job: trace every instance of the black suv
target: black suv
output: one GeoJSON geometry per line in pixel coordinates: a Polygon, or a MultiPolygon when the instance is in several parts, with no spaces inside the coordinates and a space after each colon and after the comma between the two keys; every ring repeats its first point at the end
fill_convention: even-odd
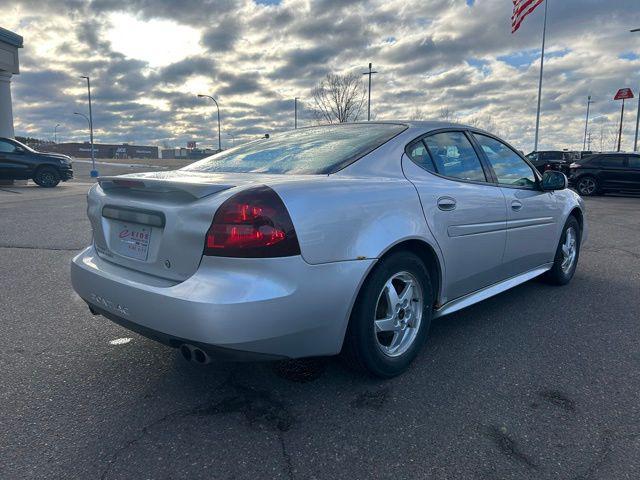
{"type": "Polygon", "coordinates": [[[55,187],[61,181],[70,180],[73,176],[71,158],[66,155],[51,153],[41,153],[13,139],[0,137],[0,180],[21,180],[32,179],[38,185],[42,187],[55,187]]]}
{"type": "Polygon", "coordinates": [[[579,194],[584,196],[612,192],[627,192],[640,193],[640,154],[624,153],[603,153],[583,158],[570,165],[569,183],[576,188],[579,194]]]}

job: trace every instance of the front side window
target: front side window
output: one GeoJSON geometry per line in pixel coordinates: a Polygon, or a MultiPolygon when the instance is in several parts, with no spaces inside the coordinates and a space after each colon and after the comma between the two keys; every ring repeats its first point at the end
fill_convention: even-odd
{"type": "Polygon", "coordinates": [[[536,177],[529,165],[518,155],[510,148],[504,144],[490,137],[479,134],[474,134],[494,170],[499,184],[503,185],[534,188],[536,181],[536,177]]]}
{"type": "Polygon", "coordinates": [[[470,142],[462,132],[445,132],[432,135],[425,138],[424,141],[428,148],[438,173],[445,176],[465,180],[486,182],[486,178],[479,159],[474,150],[470,142]]]}
{"type": "Polygon", "coordinates": [[[0,141],[0,152],[5,153],[12,153],[15,151],[15,147],[12,143],[1,140],[0,141]]]}

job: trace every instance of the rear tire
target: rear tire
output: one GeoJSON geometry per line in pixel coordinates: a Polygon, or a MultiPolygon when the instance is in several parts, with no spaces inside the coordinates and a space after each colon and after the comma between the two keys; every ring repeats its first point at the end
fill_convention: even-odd
{"type": "Polygon", "coordinates": [[[599,193],[599,186],[598,182],[596,178],[590,175],[586,175],[579,178],[576,184],[576,189],[581,196],[590,196],[595,195],[599,193]]]}
{"type": "Polygon", "coordinates": [[[574,275],[576,270],[580,252],[581,234],[579,223],[574,216],[570,216],[565,224],[557,249],[554,261],[553,267],[544,274],[544,279],[549,283],[555,285],[565,285],[570,282],[574,275]]]}
{"type": "Polygon", "coordinates": [[[392,254],[379,261],[367,278],[360,291],[352,312],[345,340],[344,356],[350,364],[381,378],[391,378],[404,372],[419,353],[425,342],[431,321],[433,300],[432,284],[427,269],[419,257],[409,252],[400,251],[392,254]]]}
{"type": "Polygon", "coordinates": [[[57,170],[52,167],[40,167],[36,172],[33,178],[34,182],[39,186],[45,188],[52,188],[56,186],[60,183],[60,176],[57,170]]]}

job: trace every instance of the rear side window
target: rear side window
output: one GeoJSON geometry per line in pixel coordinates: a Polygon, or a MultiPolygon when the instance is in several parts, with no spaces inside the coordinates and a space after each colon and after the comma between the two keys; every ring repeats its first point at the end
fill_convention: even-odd
{"type": "Polygon", "coordinates": [[[490,137],[479,134],[474,135],[492,166],[496,175],[498,183],[503,185],[525,187],[533,188],[536,183],[536,178],[534,172],[525,161],[510,148],[506,145],[490,137]]]}
{"type": "Polygon", "coordinates": [[[624,167],[624,155],[612,155],[610,156],[604,156],[600,157],[600,163],[599,161],[601,167],[624,167]]]}
{"type": "Polygon", "coordinates": [[[428,148],[438,173],[445,176],[465,180],[486,182],[486,178],[479,159],[476,154],[470,142],[462,132],[446,132],[427,136],[424,141],[428,148]]]}
{"type": "Polygon", "coordinates": [[[629,167],[632,168],[636,169],[640,169],[640,156],[630,156],[628,157],[629,163],[629,167]]]}
{"type": "Polygon", "coordinates": [[[382,145],[406,129],[406,125],[387,123],[364,123],[362,124],[350,124],[330,125],[306,128],[275,134],[271,137],[244,144],[217,154],[185,167],[181,170],[196,172],[265,173],[270,174],[329,174],[341,169],[382,145]]]}
{"type": "Polygon", "coordinates": [[[412,160],[420,167],[428,171],[435,172],[435,168],[432,160],[426,147],[421,140],[410,145],[407,149],[407,153],[412,160]]]}

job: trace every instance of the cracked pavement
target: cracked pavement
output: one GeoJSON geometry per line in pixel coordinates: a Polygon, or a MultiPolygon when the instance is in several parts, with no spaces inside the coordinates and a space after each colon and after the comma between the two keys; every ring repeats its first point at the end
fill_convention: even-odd
{"type": "Polygon", "coordinates": [[[533,281],[434,323],[426,347],[408,373],[390,381],[372,380],[352,371],[336,359],[278,363],[216,363],[202,368],[186,363],[177,352],[139,336],[91,313],[70,288],[68,264],[75,251],[90,243],[91,235],[85,213],[86,182],[71,182],[53,190],[19,186],[0,190],[0,339],[0,479],[28,479],[213,478],[217,479],[300,478],[559,479],[640,479],[640,198],[606,196],[586,200],[592,237],[583,250],[575,279],[562,289],[533,281]],[[108,343],[124,337],[132,341],[108,343]]]}

